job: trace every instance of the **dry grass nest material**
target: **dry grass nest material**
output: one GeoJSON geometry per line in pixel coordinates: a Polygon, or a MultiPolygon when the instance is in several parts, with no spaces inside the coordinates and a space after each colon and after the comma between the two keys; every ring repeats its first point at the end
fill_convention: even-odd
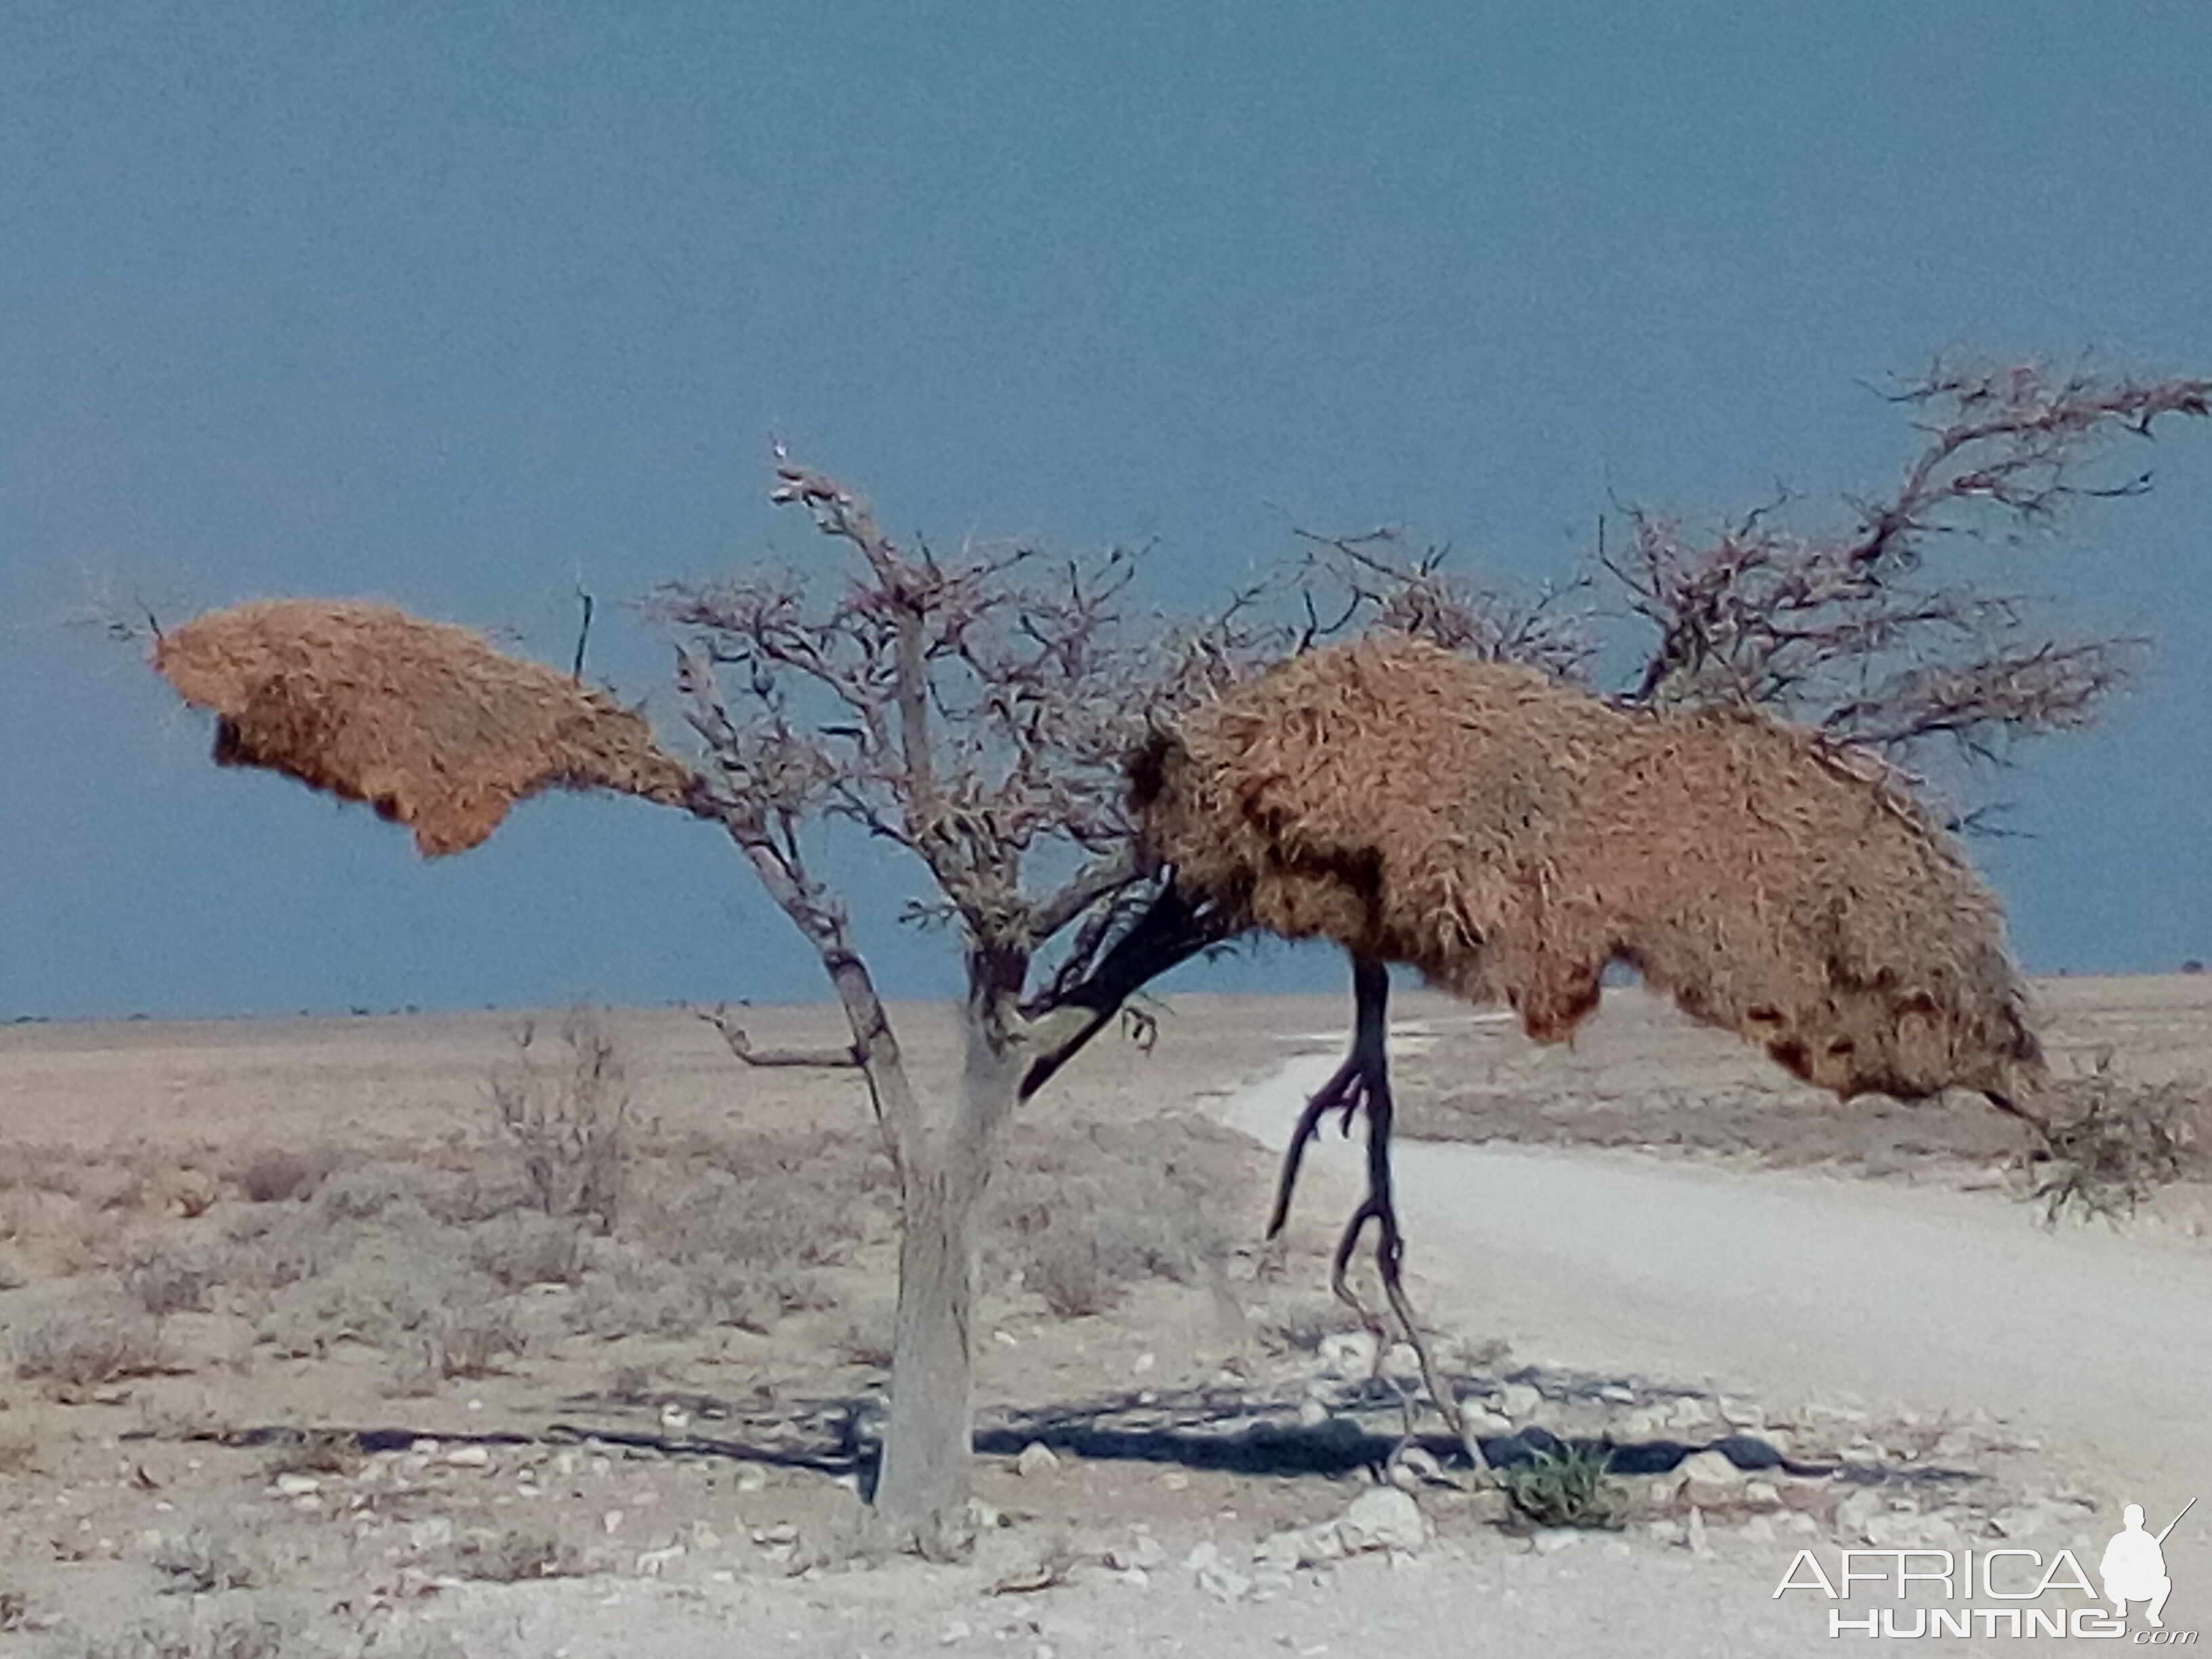
{"type": "Polygon", "coordinates": [[[153,664],[185,701],[217,714],[214,757],[220,765],[265,767],[351,800],[368,801],[382,817],[410,828],[424,856],[465,851],[488,837],[514,803],[552,786],[608,789],[673,805],[682,800],[692,773],[659,747],[640,714],[549,667],[501,654],[473,631],[417,619],[394,607],[363,602],[290,599],[254,603],[201,616],[158,641],[153,664]]]}
{"type": "Polygon", "coordinates": [[[1154,740],[1132,763],[1133,797],[1150,854],[1175,868],[1178,885],[1236,907],[1251,925],[1293,938],[1325,936],[1365,957],[1413,964],[1434,984],[1475,1001],[1509,1003],[1538,1041],[1564,1039],[1595,1006],[1607,964],[1624,961],[1693,1018],[1760,1043],[1792,1073],[1845,1097],[1875,1091],[1910,1099],[1962,1085],[2020,1100],[2035,1094],[2044,1071],[1996,901],[1954,842],[1877,761],[1747,710],[1659,714],[1620,709],[1526,669],[1471,660],[1414,641],[1366,641],[1307,653],[1233,690],[1154,740]]]}

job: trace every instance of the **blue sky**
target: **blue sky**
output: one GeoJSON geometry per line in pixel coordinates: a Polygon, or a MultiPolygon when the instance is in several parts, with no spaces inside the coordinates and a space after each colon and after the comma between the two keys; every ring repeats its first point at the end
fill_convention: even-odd
{"type": "MultiPolygon", "coordinates": [[[[276,592],[374,594],[565,658],[578,575],[611,600],[750,559],[825,556],[764,503],[769,434],[866,489],[899,532],[1036,535],[1071,549],[1154,539],[1164,589],[1196,603],[1287,548],[1290,526],[1405,525],[1478,571],[1529,580],[1570,572],[1616,500],[1714,515],[1789,483],[1816,499],[1884,483],[1909,436],[1864,384],[1948,351],[2212,374],[2212,16],[2193,3],[1777,6],[1139,4],[15,4],[0,31],[0,1018],[815,995],[819,975],[728,847],[703,827],[627,802],[532,802],[477,854],[424,866],[399,832],[278,780],[215,771],[206,732],[128,653],[66,623],[102,594],[143,594],[167,615],[276,592]]],[[[2156,494],[2090,509],[2013,569],[2070,622],[2155,635],[2151,672],[2099,732],[2037,748],[2008,787],[2028,839],[1981,845],[2034,969],[2154,969],[2212,952],[2204,708],[2212,704],[2212,433],[2178,428],[2155,448],[2156,494]]],[[[601,628],[593,660],[633,696],[659,691],[665,642],[627,615],[601,628]]],[[[940,941],[872,932],[883,978],[902,994],[947,984],[940,941]]],[[[1279,955],[1241,970],[1244,984],[1334,985],[1328,958],[1279,955]]],[[[864,908],[884,908],[895,878],[870,862],[844,866],[864,908]]]]}

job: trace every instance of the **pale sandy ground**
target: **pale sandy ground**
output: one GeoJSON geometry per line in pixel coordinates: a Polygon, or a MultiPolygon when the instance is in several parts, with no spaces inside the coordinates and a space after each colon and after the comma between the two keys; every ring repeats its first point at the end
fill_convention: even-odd
{"type": "MultiPolygon", "coordinates": [[[[2095,1514],[2035,1545],[2071,1544],[2090,1566],[2125,1500],[2167,1516],[2191,1495],[2204,1500],[2167,1541],[2173,1629],[2212,1629],[2212,1260],[2186,1201],[2125,1230],[2038,1226],[2034,1212],[1997,1191],[1747,1169],[1621,1152],[1406,1144],[1398,1164],[1419,1298],[1438,1328],[1511,1342],[1516,1361],[1765,1400],[1780,1416],[1807,1398],[1860,1404],[1875,1420],[2000,1419],[2016,1445],[2005,1474],[2095,1501],[2095,1514]]],[[[1170,1559],[1141,1585],[1099,1571],[1036,1595],[981,1595],[983,1572],[898,1565],[868,1571],[666,1583],[626,1574],[449,1590],[410,1614],[413,1634],[440,1633],[468,1655],[993,1654],[1036,1659],[1148,1655],[1650,1656],[1657,1659],[1834,1652],[1821,1601],[1771,1595],[1797,1541],[1749,1540],[1723,1528],[1698,1553],[1632,1532],[1547,1543],[1462,1528],[1416,1559],[1362,1558],[1256,1600],[1222,1601],[1176,1564],[1196,1544],[1247,1549],[1263,1515],[1319,1516],[1341,1506],[1342,1490],[1209,1475],[1174,1489],[1218,1509],[1161,1501],[1158,1528],[1170,1559]]],[[[480,1085],[483,1022],[424,1022],[396,1049],[370,1022],[263,1030],[244,1045],[219,1028],[51,1028],[0,1034],[0,1127],[43,1145],[204,1143],[212,1135],[300,1137],[307,1109],[324,1133],[433,1145],[480,1085]]],[[[1264,1141],[1280,1139],[1303,1093],[1333,1066],[1341,1009],[1334,1000],[1189,1000],[1152,1062],[1112,1054],[1073,1088],[1088,1109],[1137,1109],[1178,1095],[1201,1097],[1264,1141]]],[[[1401,1042],[1480,1086],[1535,1076],[1570,1093],[1601,1072],[1607,1089],[1677,1101],[1696,1095],[1711,1066],[1740,1063],[1623,999],[1620,1015],[1564,1058],[1520,1048],[1494,1024],[1433,998],[1401,1000],[1401,1042]]],[[[2051,1000],[2075,1043],[2133,1042],[2149,1073],[2199,1070],[2212,1061],[2212,1024],[2203,985],[2157,980],[2053,988],[2051,1000]]],[[[1087,1346],[1048,1376],[1000,1366],[998,1391],[1106,1385],[1158,1328],[1097,1321],[1087,1346]]],[[[708,1042],[666,1063],[655,1103],[671,1113],[709,1109],[728,1080],[708,1042]]],[[[1344,1149],[1326,1148],[1300,1210],[1325,1224],[1353,1192],[1344,1149]]],[[[1978,1638],[1915,1642],[1912,1650],[1946,1654],[2068,1652],[2080,1644],[1978,1638]]],[[[1078,1464],[1022,1493],[1036,1510],[1091,1501],[1093,1471],[1078,1464]]],[[[771,1078],[754,1109],[773,1116],[803,1085],[771,1078]]],[[[1,1488],[14,1506],[51,1501],[21,1476],[1,1488]]],[[[38,1637],[0,1637],[0,1654],[50,1652],[38,1637]]],[[[1260,1193],[1224,1195],[1246,1218],[1260,1193]]],[[[672,1031],[665,1017],[639,1015],[640,1030],[672,1031]]]]}

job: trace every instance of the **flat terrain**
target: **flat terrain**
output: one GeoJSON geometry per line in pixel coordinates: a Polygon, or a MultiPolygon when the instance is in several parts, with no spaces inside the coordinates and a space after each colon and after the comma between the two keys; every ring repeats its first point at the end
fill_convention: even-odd
{"type": "MultiPolygon", "coordinates": [[[[1380,1540],[1338,1526],[1398,1440],[1411,1355],[1374,1353],[1327,1292],[1327,1254],[1357,1194],[1349,1149],[1331,1145],[1310,1170],[1285,1244],[1261,1245],[1275,1142],[1340,1049],[1340,999],[1178,999],[1152,1054],[1103,1043],[1024,1122],[999,1194],[982,1308],[983,1493],[998,1520],[969,1569],[869,1563],[849,1548],[888,1336],[893,1212],[862,1094],[849,1076],[739,1071],[712,1030],[675,1010],[599,1015],[617,1072],[579,1086],[562,1015],[499,1016],[9,1027],[0,1048],[0,1654],[1772,1654],[1830,1650],[1825,1600],[1771,1593],[1800,1547],[2072,1548],[2091,1571],[2124,1502],[2142,1502],[2157,1524],[2204,1498],[2166,1542],[2175,1628],[2212,1626],[2212,1261],[2203,1188],[2172,1186],[2122,1225],[2043,1224],[2021,1188],[2020,1128],[1973,1102],[1835,1105],[1629,990],[1569,1049],[1536,1050],[1500,1020],[1422,994],[1394,1008],[1406,1141],[1398,1162],[1417,1300],[1497,1462],[1559,1437],[1614,1448],[1613,1528],[1547,1530],[1456,1469],[1418,1489],[1418,1534],[1380,1540]]],[[[2212,1072],[2212,981],[2181,978],[2049,982],[2040,993],[2059,1066],[2159,1082],[2212,1072]]],[[[762,1043],[835,1041],[829,1010],[755,1010],[762,1043]]],[[[954,1062],[941,1012],[897,1012],[925,1079],[954,1062]]],[[[2043,1642],[1940,1638],[1926,1652],[2036,1652],[2043,1642]]]]}

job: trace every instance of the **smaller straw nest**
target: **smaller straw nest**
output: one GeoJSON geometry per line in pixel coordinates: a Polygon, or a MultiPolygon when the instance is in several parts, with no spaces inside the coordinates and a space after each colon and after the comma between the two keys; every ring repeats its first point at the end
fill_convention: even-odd
{"type": "Polygon", "coordinates": [[[551,787],[604,789],[678,805],[694,775],[659,746],[641,715],[546,666],[503,655],[469,629],[423,621],[388,605],[284,599],[204,614],[159,639],[153,664],[185,702],[218,715],[213,756],[219,765],[263,767],[373,807],[384,818],[409,826],[423,856],[463,852],[485,840],[514,803],[551,787]]]}
{"type": "Polygon", "coordinates": [[[1694,1018],[1756,1042],[1796,1076],[1844,1097],[1875,1091],[1908,1099],[1962,1085],[2017,1100],[2037,1091],[2044,1070],[1996,900],[1948,836],[1873,760],[1841,752],[1814,733],[1744,711],[1662,714],[1621,710],[1526,669],[1470,660],[1419,642],[1371,641],[1310,652],[1243,684],[1155,738],[1131,763],[1132,797],[1146,848],[1186,890],[1228,904],[1253,925],[1290,937],[1328,937],[1364,957],[1409,963],[1441,988],[1477,1002],[1510,1004],[1538,1041],[1564,1040],[1595,1006],[1607,964],[1623,961],[1694,1018]]]}

